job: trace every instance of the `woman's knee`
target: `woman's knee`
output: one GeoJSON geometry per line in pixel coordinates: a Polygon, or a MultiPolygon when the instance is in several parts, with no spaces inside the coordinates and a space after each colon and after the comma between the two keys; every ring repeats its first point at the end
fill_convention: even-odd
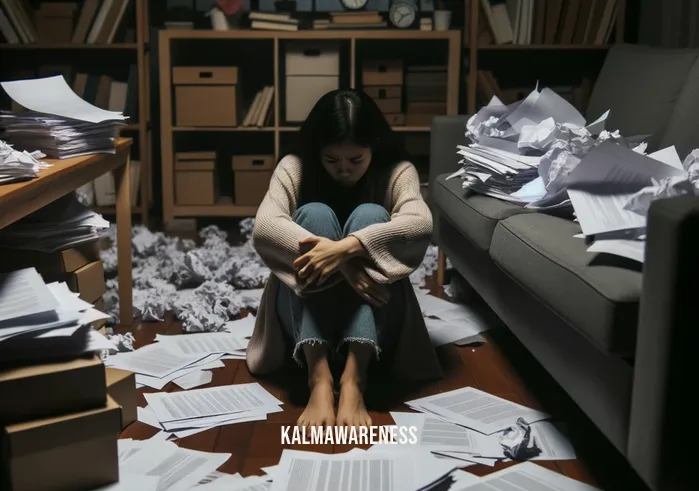
{"type": "Polygon", "coordinates": [[[348,232],[354,232],[373,224],[382,223],[390,222],[390,216],[387,210],[383,207],[377,204],[369,203],[365,203],[356,207],[348,219],[347,224],[348,232]]]}
{"type": "Polygon", "coordinates": [[[333,210],[327,204],[316,202],[308,203],[298,208],[294,214],[293,218],[294,222],[298,224],[310,232],[316,235],[336,240],[339,240],[339,222],[333,210]]]}

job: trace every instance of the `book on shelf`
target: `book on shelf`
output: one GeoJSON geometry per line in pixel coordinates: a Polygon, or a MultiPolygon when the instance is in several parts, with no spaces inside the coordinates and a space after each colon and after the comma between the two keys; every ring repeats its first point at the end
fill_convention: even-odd
{"type": "Polygon", "coordinates": [[[299,20],[294,18],[288,13],[277,13],[255,12],[250,12],[248,16],[251,29],[266,30],[297,31],[299,28],[299,20]]]}
{"type": "Polygon", "coordinates": [[[272,104],[274,95],[274,86],[266,86],[257,92],[240,126],[243,127],[258,127],[260,128],[271,125],[273,118],[272,104]]]}
{"type": "MultiPolygon", "coordinates": [[[[113,44],[119,32],[128,8],[136,0],[85,0],[75,22],[72,34],[71,44],[113,44]]],[[[41,42],[42,34],[37,29],[36,23],[32,20],[33,14],[28,2],[21,0],[0,0],[0,32],[8,44],[35,44],[41,42]]],[[[124,42],[133,38],[133,33],[126,29],[124,42]]]]}
{"type": "Polygon", "coordinates": [[[313,21],[312,29],[329,29],[333,30],[344,29],[367,29],[384,28],[388,25],[378,11],[362,11],[358,12],[331,12],[328,19],[317,19],[313,21]]]}
{"type": "Polygon", "coordinates": [[[624,0],[479,0],[483,22],[479,29],[478,39],[481,46],[492,44],[510,44],[527,45],[531,44],[560,45],[603,45],[609,43],[614,30],[619,3],[624,0]]]}

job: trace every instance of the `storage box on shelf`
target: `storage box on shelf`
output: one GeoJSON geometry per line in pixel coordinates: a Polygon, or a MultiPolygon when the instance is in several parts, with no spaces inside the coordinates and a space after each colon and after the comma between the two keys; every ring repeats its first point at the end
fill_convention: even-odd
{"type": "Polygon", "coordinates": [[[252,206],[258,206],[262,201],[268,189],[269,185],[275,166],[274,155],[237,155],[232,157],[232,167],[234,175],[234,202],[237,205],[252,206]]]}
{"type": "Polygon", "coordinates": [[[192,205],[214,205],[218,199],[216,169],[216,152],[180,152],[175,155],[175,200],[176,204],[185,206],[192,205]]]}
{"type": "Polygon", "coordinates": [[[184,127],[234,127],[238,125],[237,105],[238,67],[173,67],[172,71],[173,83],[175,87],[175,113],[177,126],[184,127]]]}
{"type": "Polygon", "coordinates": [[[446,114],[446,104],[447,70],[446,66],[417,65],[408,67],[406,77],[406,101],[407,105],[406,124],[410,126],[430,126],[433,118],[437,116],[446,114]]]}
{"type": "Polygon", "coordinates": [[[287,44],[285,71],[286,78],[285,91],[285,120],[290,123],[300,123],[304,121],[312,108],[321,96],[328,92],[340,88],[340,54],[338,42],[329,41],[313,42],[294,41],[287,44]]]}
{"type": "Polygon", "coordinates": [[[403,64],[402,60],[368,60],[363,63],[362,68],[362,81],[363,89],[375,99],[379,108],[386,117],[389,123],[394,126],[401,126],[405,124],[405,119],[402,108],[403,64]]]}

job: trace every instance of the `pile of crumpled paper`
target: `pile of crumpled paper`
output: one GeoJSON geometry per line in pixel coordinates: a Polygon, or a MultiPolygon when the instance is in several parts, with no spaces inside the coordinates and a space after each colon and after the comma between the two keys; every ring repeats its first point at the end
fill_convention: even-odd
{"type": "MultiPolygon", "coordinates": [[[[249,218],[241,221],[240,227],[244,242],[238,245],[231,245],[226,233],[215,226],[208,226],[199,231],[200,245],[191,240],[167,236],[161,232],[153,232],[142,226],[134,227],[132,233],[133,291],[135,315],[142,317],[144,321],[162,321],[167,311],[173,313],[187,332],[221,331],[226,322],[233,319],[245,309],[257,309],[259,305],[260,289],[264,287],[271,273],[254,249],[251,236],[255,219],[249,218]]],[[[410,278],[415,287],[423,287],[425,277],[433,274],[437,267],[437,251],[435,246],[429,248],[423,263],[410,278]]],[[[115,275],[117,270],[116,227],[111,227],[105,235],[111,240],[111,246],[101,252],[101,256],[107,277],[115,275]]],[[[105,305],[114,322],[118,322],[118,286],[116,278],[107,279],[107,292],[105,296],[105,305]]]]}

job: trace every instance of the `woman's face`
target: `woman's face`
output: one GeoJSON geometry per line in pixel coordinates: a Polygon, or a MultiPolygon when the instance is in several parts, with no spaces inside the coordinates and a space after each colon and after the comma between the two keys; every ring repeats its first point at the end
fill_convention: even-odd
{"type": "Polygon", "coordinates": [[[359,146],[350,142],[327,146],[321,150],[321,160],[324,168],[333,179],[340,184],[348,187],[357,183],[364,175],[368,169],[370,164],[372,155],[371,148],[359,146]]]}

